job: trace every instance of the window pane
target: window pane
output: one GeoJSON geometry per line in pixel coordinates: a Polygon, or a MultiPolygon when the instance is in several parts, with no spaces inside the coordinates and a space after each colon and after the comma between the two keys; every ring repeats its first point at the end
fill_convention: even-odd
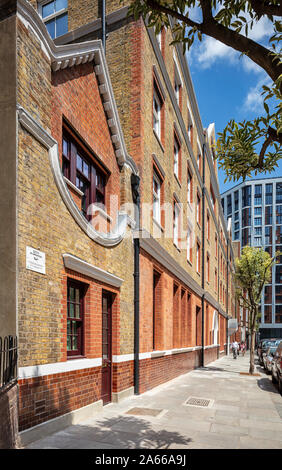
{"type": "Polygon", "coordinates": [[[49,34],[53,40],[55,37],[55,19],[53,19],[45,23],[45,25],[49,34]]]}
{"type": "Polygon", "coordinates": [[[278,284],[282,284],[282,266],[280,265],[276,265],[275,267],[276,273],[275,282],[278,284]]]}
{"type": "Polygon", "coordinates": [[[265,204],[272,204],[272,184],[266,184],[265,189],[265,204]]]}
{"type": "Polygon", "coordinates": [[[277,226],[276,229],[276,243],[278,244],[282,244],[282,226],[277,226]]]}
{"type": "Polygon", "coordinates": [[[273,245],[272,244],[272,228],[271,226],[267,226],[266,228],[265,226],[265,244],[273,245]]]}
{"type": "Polygon", "coordinates": [[[56,0],[55,6],[55,10],[58,11],[62,9],[64,9],[68,7],[68,0],[56,0]]]}
{"type": "Polygon", "coordinates": [[[254,224],[255,226],[262,225],[262,218],[255,218],[254,220],[254,224]]]}
{"type": "Polygon", "coordinates": [[[89,177],[89,166],[84,160],[83,162],[83,174],[87,177],[89,177]]]}
{"type": "Polygon", "coordinates": [[[67,338],[67,351],[71,351],[71,336],[68,335],[67,338]]]}
{"type": "Polygon", "coordinates": [[[277,183],[276,186],[276,203],[282,203],[282,183],[277,183]]]}
{"type": "Polygon", "coordinates": [[[66,33],[67,33],[68,29],[68,14],[66,13],[62,15],[61,15],[56,18],[56,37],[57,37],[66,33]]]}
{"type": "Polygon", "coordinates": [[[276,222],[277,224],[281,224],[282,222],[282,205],[278,205],[277,207],[276,205],[276,222]]]}
{"type": "Polygon", "coordinates": [[[71,303],[69,305],[69,316],[70,318],[74,318],[75,316],[74,309],[74,305],[75,304],[71,303]]]}
{"type": "Polygon", "coordinates": [[[266,206],[265,211],[265,224],[268,225],[268,224],[271,225],[272,223],[272,206],[266,206]]]}
{"type": "Polygon", "coordinates": [[[45,18],[50,15],[54,13],[55,11],[55,6],[54,1],[51,2],[46,4],[42,6],[42,18],[45,18]]]}
{"type": "Polygon", "coordinates": [[[272,286],[265,286],[265,303],[268,304],[272,304],[272,286]]]}
{"type": "MultiPolygon", "coordinates": [[[[276,258],[276,262],[279,264],[282,264],[282,255],[281,255],[276,258]]],[[[281,254],[282,252],[282,246],[280,245],[276,245],[276,250],[274,251],[278,252],[278,250],[281,254]]]]}
{"type": "Polygon", "coordinates": [[[270,305],[265,305],[264,308],[264,323],[272,323],[272,306],[270,305]]]}
{"type": "Polygon", "coordinates": [[[278,304],[282,304],[282,286],[275,286],[275,303],[278,304]]]}
{"type": "Polygon", "coordinates": [[[83,163],[82,159],[78,153],[77,155],[77,161],[76,166],[77,164],[77,169],[82,172],[82,167],[83,163]]]}
{"type": "Polygon", "coordinates": [[[277,305],[275,308],[275,323],[282,323],[282,305],[277,305]]]}
{"type": "Polygon", "coordinates": [[[254,210],[254,214],[257,215],[262,215],[262,207],[255,207],[254,210]]]}

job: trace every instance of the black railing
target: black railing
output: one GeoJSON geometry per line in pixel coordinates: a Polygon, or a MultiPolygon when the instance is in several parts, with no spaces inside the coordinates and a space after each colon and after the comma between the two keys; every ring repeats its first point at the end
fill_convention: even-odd
{"type": "Polygon", "coordinates": [[[18,353],[17,344],[17,336],[7,336],[3,338],[0,336],[0,389],[6,385],[17,381],[17,357],[18,353]]]}

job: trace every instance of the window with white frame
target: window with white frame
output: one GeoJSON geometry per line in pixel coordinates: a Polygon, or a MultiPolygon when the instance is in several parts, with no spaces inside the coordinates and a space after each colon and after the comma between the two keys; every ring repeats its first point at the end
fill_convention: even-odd
{"type": "Polygon", "coordinates": [[[192,262],[192,231],[190,227],[188,227],[187,234],[187,260],[191,262],[192,262]]]}
{"type": "Polygon", "coordinates": [[[68,29],[68,0],[53,0],[51,1],[43,1],[38,4],[38,10],[41,17],[52,39],[67,33],[68,29]]]}
{"type": "Polygon", "coordinates": [[[190,172],[188,169],[187,180],[187,201],[190,203],[192,203],[193,198],[192,197],[192,177],[190,172]]]}
{"type": "Polygon", "coordinates": [[[156,39],[159,46],[160,50],[162,50],[162,30],[160,30],[159,33],[154,34],[156,35],[156,39]]]}
{"type": "Polygon", "coordinates": [[[190,141],[191,145],[193,144],[193,122],[189,108],[188,109],[188,124],[187,129],[189,141],[190,141]]]}
{"type": "Polygon", "coordinates": [[[201,260],[200,249],[200,245],[197,241],[196,254],[196,260],[197,272],[200,273],[201,268],[200,264],[201,260]]]}
{"type": "Polygon", "coordinates": [[[179,167],[180,161],[179,163],[180,158],[179,153],[180,155],[180,145],[175,135],[174,140],[174,172],[175,176],[179,179],[179,167]]]}
{"type": "Polygon", "coordinates": [[[201,210],[201,202],[200,197],[197,193],[197,198],[196,215],[196,219],[198,224],[200,224],[200,219],[201,213],[200,208],[201,210]]]}
{"type": "Polygon", "coordinates": [[[161,137],[161,111],[162,103],[158,92],[155,85],[154,89],[153,98],[153,128],[159,138],[161,137]]]}
{"type": "Polygon", "coordinates": [[[175,61],[174,68],[174,86],[175,96],[178,104],[180,107],[181,89],[182,84],[178,68],[175,61]]]}
{"type": "Polygon", "coordinates": [[[180,209],[176,201],[174,201],[174,211],[173,230],[173,241],[176,246],[178,246],[179,238],[179,225],[180,209]]]}
{"type": "Polygon", "coordinates": [[[154,170],[153,179],[153,217],[159,224],[161,221],[161,183],[160,179],[154,170]]]}

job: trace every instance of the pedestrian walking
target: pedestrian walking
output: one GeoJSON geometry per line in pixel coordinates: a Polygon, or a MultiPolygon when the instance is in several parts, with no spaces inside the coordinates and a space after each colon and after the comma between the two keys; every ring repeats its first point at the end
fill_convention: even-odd
{"type": "Polygon", "coordinates": [[[241,342],[241,352],[243,357],[244,357],[246,348],[246,346],[245,342],[241,342]]]}
{"type": "Polygon", "coordinates": [[[233,341],[231,346],[232,348],[233,354],[233,358],[236,359],[237,359],[237,353],[238,355],[237,351],[239,347],[239,346],[236,340],[234,341],[233,341]]]}

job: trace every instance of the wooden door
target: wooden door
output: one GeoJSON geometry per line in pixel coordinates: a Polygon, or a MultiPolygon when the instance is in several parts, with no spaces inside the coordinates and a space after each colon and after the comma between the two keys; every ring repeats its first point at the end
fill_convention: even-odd
{"type": "Polygon", "coordinates": [[[104,405],[111,402],[112,396],[112,294],[103,290],[102,299],[102,399],[104,405]]]}

